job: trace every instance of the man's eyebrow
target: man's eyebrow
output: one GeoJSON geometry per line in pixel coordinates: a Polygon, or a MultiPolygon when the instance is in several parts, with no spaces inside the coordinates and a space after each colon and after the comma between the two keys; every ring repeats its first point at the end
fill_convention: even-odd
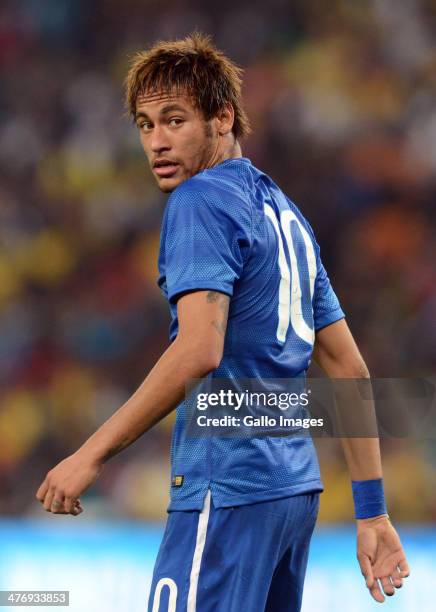
{"type": "MultiPolygon", "coordinates": [[[[186,112],[186,109],[185,109],[181,106],[177,104],[168,104],[161,109],[159,114],[162,115],[166,114],[173,111],[186,112]]],[[[137,120],[141,118],[149,119],[148,115],[144,112],[138,110],[135,114],[135,120],[137,120]]]]}
{"type": "Polygon", "coordinates": [[[177,104],[169,104],[162,108],[160,112],[161,115],[164,114],[175,111],[179,111],[186,112],[186,109],[185,109],[181,106],[177,104]]]}
{"type": "Polygon", "coordinates": [[[146,113],[142,112],[135,112],[135,120],[139,120],[137,119],[142,118],[149,119],[148,115],[146,113]]]}

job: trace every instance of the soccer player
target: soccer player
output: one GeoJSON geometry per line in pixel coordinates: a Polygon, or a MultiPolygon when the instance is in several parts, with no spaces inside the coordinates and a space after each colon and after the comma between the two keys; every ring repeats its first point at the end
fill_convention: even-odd
{"type": "MultiPolygon", "coordinates": [[[[241,100],[241,71],[204,36],[194,34],[182,40],[159,43],[134,58],[126,82],[127,104],[139,131],[140,140],[159,188],[170,195],[163,220],[159,261],[159,286],[168,300],[171,313],[170,345],[134,394],[73,454],[50,470],[36,494],[47,511],[77,515],[83,511],[79,496],[96,480],[105,462],[131,444],[177,406],[172,445],[171,499],[167,524],[154,570],[148,612],[166,611],[209,612],[297,612],[300,608],[310,540],[315,525],[322,486],[316,454],[311,437],[189,438],[184,428],[184,392],[186,383],[195,378],[291,378],[304,376],[312,356],[331,378],[368,378],[368,370],[356,346],[320,258],[313,231],[299,210],[268,176],[242,157],[240,139],[250,131],[241,100]]],[[[386,513],[378,438],[351,438],[342,440],[351,477],[357,524],[357,557],[371,597],[380,602],[400,588],[409,570],[400,540],[386,513]]]]}

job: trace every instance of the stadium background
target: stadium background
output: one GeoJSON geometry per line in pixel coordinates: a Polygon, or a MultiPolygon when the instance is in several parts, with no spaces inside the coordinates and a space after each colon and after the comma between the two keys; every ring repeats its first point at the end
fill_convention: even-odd
{"type": "MultiPolygon", "coordinates": [[[[71,589],[73,611],[142,610],[167,503],[171,417],[106,466],[99,481],[84,498],[85,513],[77,519],[46,515],[33,497],[41,479],[56,462],[71,452],[136,389],[167,344],[168,312],[155,282],[160,222],[165,203],[145,165],[135,129],[123,114],[122,87],[129,54],[158,39],[184,35],[196,28],[212,34],[217,44],[245,68],[244,96],[254,132],[243,144],[243,154],[271,175],[300,207],[315,229],[325,264],[373,377],[434,376],[436,368],[435,200],[436,196],[436,2],[429,0],[372,0],[362,3],[333,0],[222,2],[135,0],[2,0],[0,14],[0,589],[71,589]]],[[[383,441],[383,459],[389,510],[405,540],[413,571],[406,588],[384,606],[389,610],[432,610],[432,559],[436,553],[436,442],[404,439],[383,441]]],[[[355,561],[349,481],[338,443],[324,440],[317,442],[325,488],[311,554],[303,612],[341,610],[373,610],[355,561]]]]}

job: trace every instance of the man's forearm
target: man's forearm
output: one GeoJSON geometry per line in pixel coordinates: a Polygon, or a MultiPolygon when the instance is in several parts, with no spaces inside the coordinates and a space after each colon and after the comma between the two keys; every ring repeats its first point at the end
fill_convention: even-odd
{"type": "MultiPolygon", "coordinates": [[[[379,440],[377,436],[377,423],[374,402],[367,395],[364,400],[360,392],[361,382],[353,380],[346,380],[337,382],[345,388],[345,393],[340,393],[343,403],[342,410],[347,416],[351,416],[356,423],[358,433],[367,431],[367,437],[354,437],[356,428],[353,423],[348,423],[349,430],[345,430],[350,436],[340,438],[351,479],[356,519],[379,516],[387,513],[384,499],[381,458],[379,440]]],[[[370,388],[369,373],[366,381],[362,381],[364,387],[370,388]]]]}
{"type": "MultiPolygon", "coordinates": [[[[342,321],[318,333],[314,354],[315,359],[327,375],[332,379],[338,410],[339,424],[348,423],[344,430],[357,430],[353,426],[357,418],[357,428],[368,429],[376,432],[376,417],[374,403],[368,399],[363,400],[362,394],[358,388],[358,380],[366,381],[370,386],[370,375],[368,369],[357,348],[346,324],[342,321]]],[[[350,474],[352,480],[365,480],[381,478],[382,472],[379,442],[378,437],[343,437],[341,441],[350,474]]]]}
{"type": "MultiPolygon", "coordinates": [[[[318,350],[318,361],[325,372],[332,380],[333,386],[336,390],[335,396],[338,407],[338,419],[349,423],[350,416],[357,419],[362,429],[369,425],[369,429],[376,429],[376,417],[374,403],[368,399],[363,400],[358,388],[356,380],[367,380],[370,386],[370,374],[364,362],[358,354],[351,357],[347,356],[341,361],[336,361],[324,353],[318,350]]],[[[363,480],[381,478],[382,472],[379,441],[377,437],[343,437],[341,441],[350,475],[352,480],[363,480]]]]}
{"type": "Polygon", "coordinates": [[[345,427],[347,434],[347,427],[351,436],[340,439],[351,478],[356,481],[382,478],[382,468],[379,441],[378,437],[353,437],[357,431],[366,431],[377,436],[377,423],[374,402],[368,396],[362,397],[359,380],[361,380],[366,391],[370,391],[370,377],[366,366],[362,365],[354,371],[354,376],[349,380],[345,372],[338,375],[339,380],[332,382],[338,386],[337,401],[340,405],[339,409],[340,417],[344,417],[344,421],[349,423],[345,427]]]}
{"type": "Polygon", "coordinates": [[[359,481],[373,479],[377,479],[382,477],[382,471],[379,442],[378,438],[341,438],[341,441],[349,471],[352,480],[359,481]]]}
{"type": "Polygon", "coordinates": [[[365,395],[362,391],[371,392],[370,374],[363,361],[360,365],[356,365],[354,371],[345,371],[336,373],[338,380],[332,383],[338,387],[337,400],[340,404],[340,414],[348,424],[350,437],[340,438],[351,479],[356,481],[382,478],[382,468],[379,441],[378,437],[353,437],[357,430],[366,431],[377,435],[377,423],[374,403],[369,393],[365,395]],[[360,385],[359,378],[362,382],[364,389],[359,389],[360,385]],[[354,423],[349,421],[350,415],[354,423]]]}
{"type": "Polygon", "coordinates": [[[186,383],[191,379],[204,376],[215,367],[201,356],[201,352],[181,342],[177,338],[167,349],[138,389],[82,446],[78,451],[88,455],[93,461],[104,462],[127,447],[168,414],[181,402],[184,396],[186,383]]]}

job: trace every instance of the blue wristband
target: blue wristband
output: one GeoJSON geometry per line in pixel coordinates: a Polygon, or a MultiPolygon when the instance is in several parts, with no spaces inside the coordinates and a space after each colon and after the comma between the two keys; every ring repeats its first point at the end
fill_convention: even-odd
{"type": "Polygon", "coordinates": [[[384,514],[387,514],[386,502],[385,501],[383,485],[383,478],[378,479],[358,481],[352,481],[352,490],[355,509],[355,519],[364,519],[373,517],[384,514]]]}

